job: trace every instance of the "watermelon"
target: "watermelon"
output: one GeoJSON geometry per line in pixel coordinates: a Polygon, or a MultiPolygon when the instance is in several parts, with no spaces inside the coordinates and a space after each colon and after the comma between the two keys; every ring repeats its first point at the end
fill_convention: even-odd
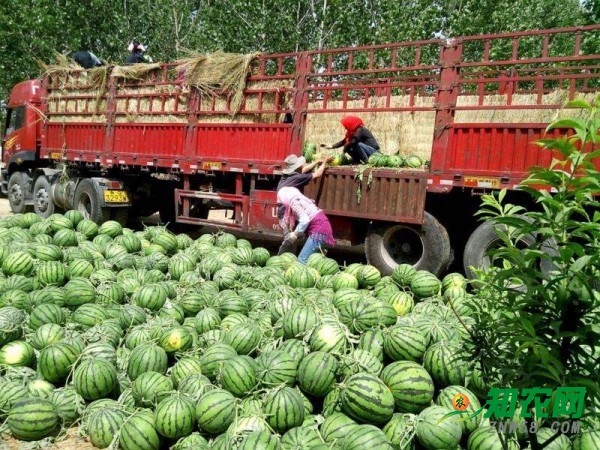
{"type": "Polygon", "coordinates": [[[196,405],[189,399],[182,395],[174,395],[163,400],[156,406],[154,413],[155,428],[158,434],[169,439],[177,439],[191,434],[196,424],[196,405]]]}
{"type": "MultiPolygon", "coordinates": [[[[448,386],[440,391],[435,401],[436,404],[450,410],[454,409],[453,400],[458,395],[466,396],[469,402],[466,410],[471,415],[480,409],[481,405],[476,395],[465,387],[456,385],[458,386],[448,386]]],[[[460,422],[463,432],[467,434],[473,432],[478,427],[481,417],[473,417],[475,418],[460,422]]]]}
{"type": "Polygon", "coordinates": [[[348,288],[350,287],[356,289],[359,287],[359,281],[355,276],[350,273],[344,272],[339,273],[335,274],[332,280],[332,287],[335,292],[343,288],[348,288]]]}
{"type": "MultiPolygon", "coordinates": [[[[239,355],[248,355],[254,351],[258,345],[262,336],[260,329],[255,323],[243,323],[231,328],[225,335],[225,343],[229,344],[239,355]]],[[[223,323],[226,323],[224,319],[223,323]]]]}
{"type": "Polygon", "coordinates": [[[171,450],[209,450],[209,445],[207,440],[203,436],[196,432],[189,435],[178,440],[175,445],[171,447],[171,450]]]}
{"type": "Polygon", "coordinates": [[[53,344],[57,343],[65,337],[65,331],[63,327],[57,324],[48,323],[41,326],[37,329],[32,337],[30,342],[33,347],[37,350],[42,350],[46,347],[53,344]]]}
{"type": "Polygon", "coordinates": [[[217,343],[207,348],[200,358],[202,373],[212,380],[214,380],[219,372],[222,364],[227,360],[238,355],[236,351],[229,345],[222,343],[217,343]]]}
{"type": "Polygon", "coordinates": [[[459,343],[442,340],[430,346],[424,355],[423,360],[423,365],[430,374],[432,378],[439,387],[443,387],[453,385],[460,385],[464,384],[468,368],[470,364],[470,359],[462,352],[462,348],[459,343]]]}
{"type": "Polygon", "coordinates": [[[127,366],[127,373],[130,379],[133,381],[142,373],[151,371],[165,374],[168,366],[168,356],[164,349],[151,343],[148,343],[136,348],[131,352],[127,366]]]}
{"type": "Polygon", "coordinates": [[[235,403],[235,397],[230,393],[222,389],[214,389],[205,393],[200,399],[197,404],[196,410],[196,414],[198,425],[202,431],[215,434],[224,432],[233,422],[236,416],[235,403]]]}
{"type": "Polygon", "coordinates": [[[117,385],[117,372],[114,366],[103,360],[85,360],[75,369],[73,377],[74,386],[78,394],[87,400],[94,400],[106,397],[111,394],[117,385]]]}
{"type": "Polygon", "coordinates": [[[407,292],[403,291],[399,291],[389,296],[386,300],[388,303],[392,305],[398,316],[404,316],[410,313],[414,306],[414,300],[411,294],[407,292]]]}
{"type": "Polygon", "coordinates": [[[57,430],[59,424],[60,418],[53,403],[48,400],[40,398],[31,398],[16,402],[10,409],[7,421],[7,425],[10,431],[15,438],[26,441],[34,441],[42,439],[51,435],[57,430]]]}
{"type": "Polygon", "coordinates": [[[346,331],[340,324],[329,321],[324,321],[319,325],[318,325],[310,335],[309,344],[312,351],[322,351],[334,353],[342,353],[347,346],[346,331]]]}
{"type": "Polygon", "coordinates": [[[238,397],[243,397],[252,391],[257,386],[256,371],[256,364],[247,357],[237,356],[223,362],[221,367],[220,378],[221,386],[226,390],[238,397]]]}
{"type": "Polygon", "coordinates": [[[352,427],[344,437],[342,441],[342,450],[363,450],[367,449],[390,450],[394,450],[390,442],[386,435],[378,428],[372,425],[369,424],[365,425],[359,425],[352,427]]]}
{"type": "Polygon", "coordinates": [[[126,414],[122,410],[115,408],[101,407],[91,414],[87,423],[87,430],[90,440],[95,447],[103,449],[109,447],[113,441],[126,420],[126,414]]]}
{"type": "Polygon", "coordinates": [[[174,327],[164,332],[158,341],[160,345],[169,356],[177,352],[183,352],[187,350],[192,346],[193,338],[191,333],[186,327],[174,327]]]}
{"type": "Polygon", "coordinates": [[[320,428],[321,435],[326,442],[340,442],[343,440],[350,430],[358,426],[356,422],[347,416],[340,412],[334,412],[325,418],[320,428]]]}
{"type": "Polygon", "coordinates": [[[394,361],[404,360],[417,362],[421,361],[427,348],[428,342],[427,336],[415,327],[406,325],[398,325],[388,329],[384,333],[384,349],[387,356],[394,361]]]}
{"type": "Polygon", "coordinates": [[[199,358],[192,356],[184,356],[177,361],[171,368],[170,377],[173,384],[175,388],[177,388],[181,380],[187,376],[194,373],[201,374],[201,362],[199,358]]]}
{"type": "Polygon", "coordinates": [[[383,428],[383,432],[388,438],[394,447],[401,449],[410,448],[410,443],[412,442],[415,430],[416,420],[416,416],[408,413],[404,414],[396,413],[392,417],[383,428]]]}
{"type": "Polygon", "coordinates": [[[160,439],[156,431],[153,416],[149,411],[140,411],[126,419],[119,433],[119,445],[121,450],[158,450],[160,447],[160,439]]]}
{"type": "Polygon", "coordinates": [[[309,426],[302,426],[289,429],[281,438],[281,447],[285,450],[296,450],[313,449],[314,447],[323,443],[321,436],[316,428],[309,426]]]}
{"type": "Polygon", "coordinates": [[[79,418],[85,406],[85,400],[71,387],[64,388],[55,389],[48,398],[53,404],[62,422],[68,425],[75,423],[79,418]]]}
{"type": "Polygon", "coordinates": [[[283,433],[292,428],[302,425],[304,418],[304,403],[301,394],[296,390],[289,387],[276,388],[265,395],[264,402],[264,412],[267,416],[267,420],[272,429],[279,433],[283,433]]]}
{"type": "Polygon", "coordinates": [[[29,393],[30,397],[48,398],[52,393],[55,389],[55,386],[44,380],[37,379],[27,382],[27,389],[29,393]]]}
{"type": "Polygon", "coordinates": [[[407,264],[401,264],[394,268],[391,276],[393,281],[398,285],[405,288],[410,287],[413,279],[416,274],[417,270],[411,265],[407,264]]]}
{"type": "Polygon", "coordinates": [[[17,274],[26,276],[30,275],[33,270],[34,266],[33,258],[27,253],[20,251],[16,251],[18,252],[11,253],[5,258],[2,264],[2,270],[4,274],[8,276],[17,274]]]}
{"type": "Polygon", "coordinates": [[[0,365],[16,367],[31,367],[35,362],[35,352],[31,344],[25,341],[14,341],[4,345],[0,350],[0,365]]]}
{"type": "Polygon", "coordinates": [[[357,277],[360,286],[366,288],[374,286],[381,280],[381,275],[380,271],[376,267],[369,265],[363,265],[358,272],[357,277]]]}
{"type": "Polygon", "coordinates": [[[393,394],[397,411],[402,412],[415,413],[419,412],[432,403],[434,392],[434,386],[432,378],[426,370],[420,365],[411,361],[398,361],[390,364],[383,369],[381,373],[381,379],[393,394]]]}
{"type": "Polygon", "coordinates": [[[323,397],[331,390],[336,380],[336,376],[338,368],[338,362],[335,357],[328,353],[320,351],[310,353],[303,358],[298,368],[298,379],[299,385],[303,392],[316,397],[323,397]]]}
{"type": "Polygon", "coordinates": [[[142,407],[150,407],[154,406],[165,398],[168,397],[173,389],[173,385],[170,379],[164,375],[156,372],[149,371],[141,374],[132,384],[132,396],[136,405],[142,407]]]}
{"type": "Polygon", "coordinates": [[[253,431],[242,435],[241,439],[237,442],[236,447],[237,450],[277,450],[281,449],[280,443],[278,438],[267,431],[253,431]]]}
{"type": "Polygon", "coordinates": [[[376,376],[368,373],[358,373],[350,377],[344,381],[344,387],[342,391],[342,410],[351,417],[363,423],[378,424],[382,424],[386,422],[391,418],[394,411],[394,396],[388,387],[376,376]]]}
{"type": "Polygon", "coordinates": [[[160,310],[164,305],[167,299],[167,291],[159,284],[150,284],[143,286],[134,292],[132,296],[132,302],[140,307],[154,311],[160,310]]]}
{"type": "Polygon", "coordinates": [[[285,352],[278,350],[262,353],[256,358],[257,370],[257,377],[263,386],[270,387],[286,384],[290,386],[294,384],[296,380],[298,372],[298,362],[292,356],[285,352]]]}
{"type": "Polygon", "coordinates": [[[462,428],[460,423],[450,420],[439,420],[454,410],[435,405],[423,410],[418,416],[416,428],[416,437],[418,442],[427,450],[435,450],[443,448],[456,448],[460,442],[462,435],[462,428]]]}
{"type": "Polygon", "coordinates": [[[424,270],[419,270],[412,276],[410,288],[414,295],[420,298],[425,298],[433,296],[439,293],[441,288],[441,282],[436,276],[429,272],[424,270]]]}
{"type": "Polygon", "coordinates": [[[77,360],[79,353],[75,347],[65,342],[60,342],[47,346],[40,353],[37,369],[41,376],[46,380],[52,383],[61,383],[65,381],[71,372],[73,366],[77,360]]]}
{"type": "Polygon", "coordinates": [[[367,372],[375,375],[379,375],[383,367],[382,363],[377,358],[377,357],[365,350],[357,349],[350,354],[342,357],[341,371],[343,378],[347,378],[359,372],[367,372]]]}

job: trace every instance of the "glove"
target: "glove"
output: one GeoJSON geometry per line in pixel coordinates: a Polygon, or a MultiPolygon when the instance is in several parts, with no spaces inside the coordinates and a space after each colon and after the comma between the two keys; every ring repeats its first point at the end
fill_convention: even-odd
{"type": "Polygon", "coordinates": [[[296,242],[298,238],[298,234],[296,232],[292,231],[285,236],[285,240],[294,243],[292,242],[296,242]]]}

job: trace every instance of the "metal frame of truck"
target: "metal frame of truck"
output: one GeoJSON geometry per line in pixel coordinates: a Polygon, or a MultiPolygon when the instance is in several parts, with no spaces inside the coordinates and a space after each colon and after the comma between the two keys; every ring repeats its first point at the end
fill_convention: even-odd
{"type": "MultiPolygon", "coordinates": [[[[431,158],[428,170],[369,169],[359,178],[352,167],[331,168],[306,191],[330,217],[338,240],[354,244],[365,242],[368,260],[387,274],[401,261],[438,273],[446,269],[452,257],[450,248],[461,249],[470,236],[479,247],[493,245],[490,237],[482,240],[473,213],[477,206],[476,194],[502,187],[513,191],[533,165],[548,166],[554,156],[532,143],[543,135],[547,123],[497,122],[457,123],[454,116],[461,111],[500,111],[561,110],[562,103],[546,104],[543,97],[554,89],[563,89],[568,99],[600,91],[600,55],[582,53],[582,43],[600,38],[600,25],[344,48],[283,54],[261,55],[249,81],[240,111],[234,111],[227,92],[205,97],[196,89],[185,85],[174,64],[163,64],[148,81],[124,81],[111,76],[102,95],[103,121],[67,121],[64,117],[94,117],[98,114],[91,106],[98,96],[89,92],[83,74],[78,94],[69,96],[75,110],[57,110],[62,86],[53,76],[18,84],[10,94],[8,126],[18,114],[21,126],[3,138],[4,179],[14,212],[21,212],[33,207],[38,214],[49,216],[58,207],[79,209],[95,220],[124,219],[129,211],[142,214],[159,210],[165,220],[197,225],[216,224],[207,214],[212,207],[232,209],[233,219],[216,223],[224,229],[278,236],[275,187],[286,155],[300,154],[308,115],[377,112],[383,113],[430,112],[435,115],[431,158]],[[279,117],[292,112],[293,124],[256,122],[256,117],[279,117]],[[520,54],[524,42],[534,39],[540,44],[537,54],[520,54]],[[243,120],[231,123],[212,123],[209,118],[234,114],[243,120]],[[568,52],[555,54],[554,43],[562,39],[572,43],[568,52]],[[128,114],[157,118],[149,122],[127,121],[128,114]],[[162,121],[167,100],[172,102],[168,113],[177,123],[162,121]],[[504,105],[489,105],[490,95],[504,98],[504,105]],[[400,106],[392,101],[399,92],[409,100],[400,106]],[[465,105],[459,102],[461,96],[470,95],[476,102],[465,105]],[[508,57],[495,57],[498,46],[508,52],[508,57]],[[517,95],[528,95],[528,102],[512,102],[517,95]],[[430,97],[433,101],[424,107],[417,99],[430,97]],[[251,87],[262,82],[268,86],[251,87]]],[[[465,263],[484,264],[465,258],[465,263]]]]}

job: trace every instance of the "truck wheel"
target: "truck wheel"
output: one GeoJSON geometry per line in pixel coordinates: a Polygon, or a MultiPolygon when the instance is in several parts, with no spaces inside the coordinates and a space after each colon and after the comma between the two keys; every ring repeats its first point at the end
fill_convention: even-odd
{"type": "Polygon", "coordinates": [[[33,208],[36,214],[42,217],[46,218],[53,214],[56,208],[51,195],[51,185],[47,177],[41,174],[36,180],[34,184],[33,193],[34,203],[33,208]]]}
{"type": "Polygon", "coordinates": [[[73,204],[75,209],[81,212],[85,219],[89,219],[99,224],[111,219],[111,215],[110,208],[105,208],[101,207],[102,201],[99,194],[95,188],[91,180],[87,179],[83,179],[79,183],[75,191],[73,204]]]}
{"type": "Polygon", "coordinates": [[[8,198],[11,209],[13,213],[24,213],[32,210],[31,205],[27,205],[26,201],[30,187],[31,180],[29,176],[22,172],[14,172],[9,179],[7,188],[8,192],[8,198]]]}
{"type": "MultiPolygon", "coordinates": [[[[476,278],[476,274],[471,267],[486,270],[490,268],[493,264],[488,252],[493,249],[498,247],[502,242],[496,231],[497,226],[491,221],[486,221],[477,227],[470,236],[465,246],[463,258],[464,269],[467,276],[471,279],[476,278]]],[[[543,247],[545,253],[553,256],[557,254],[557,249],[556,242],[552,241],[544,242],[543,247]]],[[[524,247],[528,247],[536,241],[536,237],[532,234],[523,237],[520,245],[524,247]]],[[[554,265],[550,262],[546,260],[542,260],[540,269],[544,273],[548,273],[554,269],[554,265]]]]}
{"type": "Polygon", "coordinates": [[[407,224],[389,224],[373,223],[369,229],[365,243],[365,250],[368,262],[378,268],[385,275],[389,275],[400,264],[410,264],[418,270],[426,270],[438,275],[446,270],[450,257],[450,241],[446,229],[430,214],[425,211],[424,222],[420,227],[407,224]]]}

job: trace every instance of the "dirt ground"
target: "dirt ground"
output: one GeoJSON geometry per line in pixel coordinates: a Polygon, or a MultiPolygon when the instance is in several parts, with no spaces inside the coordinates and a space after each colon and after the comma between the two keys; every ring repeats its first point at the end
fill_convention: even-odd
{"type": "Polygon", "coordinates": [[[36,442],[28,443],[16,440],[7,434],[3,434],[0,438],[0,450],[72,450],[97,450],[91,443],[80,439],[77,434],[77,428],[71,428],[68,431],[66,436],[57,442],[52,444],[42,445],[36,442]]]}

